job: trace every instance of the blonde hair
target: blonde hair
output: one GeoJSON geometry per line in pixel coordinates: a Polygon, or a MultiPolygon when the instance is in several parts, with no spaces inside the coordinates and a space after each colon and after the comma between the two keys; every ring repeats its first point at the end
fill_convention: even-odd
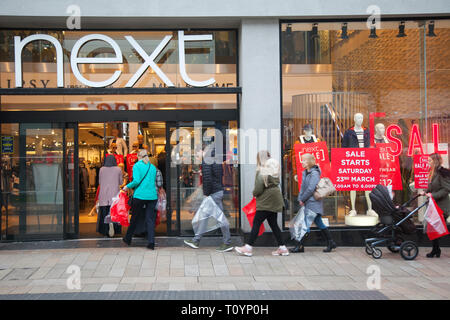
{"type": "Polygon", "coordinates": [[[316,161],[315,157],[312,154],[306,153],[302,155],[302,159],[303,159],[307,160],[308,166],[308,168],[310,168],[314,166],[315,164],[316,166],[316,161]]]}

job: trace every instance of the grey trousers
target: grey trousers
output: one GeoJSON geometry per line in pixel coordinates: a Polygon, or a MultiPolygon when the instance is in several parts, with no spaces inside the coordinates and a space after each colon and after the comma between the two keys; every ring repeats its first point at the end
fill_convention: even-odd
{"type": "MultiPolygon", "coordinates": [[[[231,241],[230,227],[227,219],[227,224],[221,228],[223,239],[223,243],[228,245],[232,242],[231,241]]],[[[223,200],[224,192],[220,191],[210,195],[211,197],[219,207],[223,212],[223,200]]],[[[195,236],[192,241],[199,242],[202,236],[203,235],[195,235],[195,236]]]]}

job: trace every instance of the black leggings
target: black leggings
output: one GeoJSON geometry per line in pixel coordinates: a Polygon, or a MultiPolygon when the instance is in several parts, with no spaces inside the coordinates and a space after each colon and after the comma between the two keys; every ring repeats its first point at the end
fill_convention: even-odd
{"type": "Polygon", "coordinates": [[[248,244],[252,246],[258,236],[261,224],[267,219],[268,222],[277,241],[279,246],[284,245],[282,240],[281,231],[277,223],[277,213],[268,211],[256,211],[251,232],[250,237],[248,244]]]}

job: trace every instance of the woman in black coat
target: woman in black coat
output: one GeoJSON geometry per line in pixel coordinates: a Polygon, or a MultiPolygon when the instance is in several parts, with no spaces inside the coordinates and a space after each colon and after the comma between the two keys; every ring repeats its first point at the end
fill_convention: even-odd
{"type": "MultiPolygon", "coordinates": [[[[429,172],[429,183],[428,187],[426,191],[421,193],[423,195],[432,196],[436,203],[443,212],[445,219],[447,219],[450,212],[450,201],[449,197],[450,187],[450,171],[442,166],[442,158],[439,153],[435,153],[429,156],[428,161],[430,167],[429,172]]],[[[441,253],[439,245],[439,239],[434,239],[436,240],[432,240],[433,248],[431,252],[427,254],[427,258],[432,258],[435,256],[439,258],[441,253]]]]}

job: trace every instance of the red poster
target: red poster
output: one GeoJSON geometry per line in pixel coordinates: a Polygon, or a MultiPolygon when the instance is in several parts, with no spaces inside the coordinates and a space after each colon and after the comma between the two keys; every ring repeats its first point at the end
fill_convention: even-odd
{"type": "Polygon", "coordinates": [[[333,148],[331,152],[332,179],[337,191],[367,191],[372,190],[375,186],[379,184],[380,172],[380,161],[379,150],[376,148],[333,148]]]}
{"type": "Polygon", "coordinates": [[[429,168],[428,159],[428,155],[415,155],[413,156],[414,166],[414,176],[415,188],[418,189],[427,189],[428,187],[428,174],[429,168]]]}
{"type": "Polygon", "coordinates": [[[126,156],[127,166],[127,170],[129,177],[129,181],[132,181],[132,169],[135,163],[138,161],[137,154],[129,154],[126,156]]]}
{"type": "MultiPolygon", "coordinates": [[[[114,156],[118,165],[119,164],[121,163],[124,164],[124,157],[123,155],[115,154],[114,156]]],[[[110,155],[112,154],[107,154],[106,157],[110,155]]]]}
{"type": "Polygon", "coordinates": [[[301,156],[306,153],[310,153],[314,156],[316,160],[316,164],[320,167],[321,171],[321,177],[330,177],[331,171],[330,162],[326,142],[322,141],[321,142],[309,143],[304,144],[300,143],[295,143],[294,148],[297,170],[297,175],[299,191],[301,187],[302,177],[303,168],[301,164],[301,156]]]}
{"type": "Polygon", "coordinates": [[[400,167],[399,160],[398,156],[393,155],[389,151],[388,147],[390,147],[390,150],[395,150],[396,147],[394,143],[377,143],[376,146],[379,150],[380,160],[380,184],[387,186],[392,186],[392,190],[403,190],[402,184],[400,167]]]}

